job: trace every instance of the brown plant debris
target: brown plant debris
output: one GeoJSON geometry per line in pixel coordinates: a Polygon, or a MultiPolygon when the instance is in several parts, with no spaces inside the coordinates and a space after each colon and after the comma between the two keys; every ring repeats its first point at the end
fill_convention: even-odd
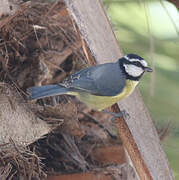
{"type": "Polygon", "coordinates": [[[30,86],[37,85],[59,82],[72,72],[79,69],[85,65],[86,58],[82,52],[82,46],[81,41],[74,28],[71,20],[63,3],[59,1],[60,2],[55,4],[45,3],[33,2],[24,3],[14,15],[9,16],[1,21],[0,22],[0,74],[1,80],[5,81],[10,80],[17,84],[20,88],[24,89],[30,86]]]}
{"type": "Polygon", "coordinates": [[[36,149],[36,153],[41,156],[45,157],[46,158],[41,161],[46,165],[45,167],[45,171],[47,171],[49,175],[50,174],[55,174],[55,172],[62,173],[70,173],[74,172],[87,171],[88,167],[89,167],[88,163],[84,158],[84,157],[79,150],[78,146],[77,145],[77,139],[73,136],[70,135],[66,133],[56,131],[41,139],[40,139],[36,142],[30,146],[36,149]]]}
{"type": "Polygon", "coordinates": [[[13,141],[11,141],[11,143],[3,145],[0,145],[0,178],[1,180],[10,179],[17,180],[22,178],[25,179],[34,179],[32,178],[39,180],[45,178],[46,176],[45,172],[42,170],[42,166],[43,166],[40,159],[36,154],[24,147],[15,145],[13,141]]]}

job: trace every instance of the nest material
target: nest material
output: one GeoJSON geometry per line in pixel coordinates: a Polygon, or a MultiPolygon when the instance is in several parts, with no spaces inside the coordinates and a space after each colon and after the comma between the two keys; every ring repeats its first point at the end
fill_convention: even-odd
{"type": "Polygon", "coordinates": [[[42,170],[43,164],[41,164],[41,160],[40,159],[36,154],[24,147],[15,145],[13,141],[11,139],[11,143],[7,144],[3,146],[1,144],[0,149],[0,179],[3,180],[10,179],[17,180],[22,178],[23,179],[43,179],[46,177],[46,173],[42,170]]]}
{"type": "MultiPolygon", "coordinates": [[[[36,85],[52,84],[61,82],[67,76],[85,67],[89,64],[89,59],[87,59],[83,50],[86,48],[76,26],[70,16],[63,2],[59,1],[56,3],[42,3],[34,1],[22,4],[20,8],[13,15],[0,19],[0,80],[16,87],[21,95],[25,97],[27,88],[36,85]]],[[[28,147],[42,158],[41,161],[33,160],[32,166],[35,168],[40,166],[40,162],[44,163],[43,169],[47,174],[52,173],[68,173],[86,171],[95,167],[99,164],[93,158],[90,153],[97,144],[109,143],[111,138],[117,137],[113,129],[113,125],[109,120],[110,116],[106,114],[93,112],[74,98],[65,96],[54,98],[47,98],[44,100],[39,100],[35,103],[27,102],[32,106],[31,110],[41,119],[54,127],[54,132],[48,134],[28,147]]],[[[0,165],[1,177],[21,177],[22,174],[19,168],[26,164],[23,169],[25,178],[31,176],[32,172],[40,173],[35,176],[37,179],[42,177],[41,170],[37,171],[31,167],[29,159],[31,157],[26,158],[26,153],[13,153],[8,157],[13,161],[6,161],[6,156],[4,152],[13,152],[13,147],[2,152],[2,159],[5,163],[4,166],[0,165]],[[14,156],[17,161],[17,166],[14,166],[14,156]],[[25,167],[29,167],[30,171],[25,167]]],[[[115,144],[121,142],[115,138],[115,144]]]]}
{"type": "Polygon", "coordinates": [[[71,73],[82,68],[87,61],[82,50],[82,45],[80,37],[75,30],[71,19],[68,14],[67,10],[62,2],[54,4],[44,3],[28,3],[23,4],[15,14],[6,18],[1,21],[0,28],[0,70],[1,80],[10,80],[16,83],[20,88],[24,89],[30,86],[37,85],[59,82],[71,73]]]}

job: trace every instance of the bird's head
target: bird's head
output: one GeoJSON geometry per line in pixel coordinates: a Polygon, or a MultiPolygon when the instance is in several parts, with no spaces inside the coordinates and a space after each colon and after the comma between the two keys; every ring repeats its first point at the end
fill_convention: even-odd
{"type": "Polygon", "coordinates": [[[148,66],[147,62],[141,57],[135,54],[128,54],[119,60],[121,67],[126,75],[127,79],[138,81],[142,76],[144,73],[145,72],[152,72],[153,70],[149,67],[148,66]]]}

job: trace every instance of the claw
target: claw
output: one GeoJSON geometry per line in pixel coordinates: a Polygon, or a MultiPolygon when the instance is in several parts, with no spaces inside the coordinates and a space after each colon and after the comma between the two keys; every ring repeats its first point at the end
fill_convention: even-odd
{"type": "Polygon", "coordinates": [[[126,119],[126,118],[130,118],[129,112],[128,114],[125,110],[123,110],[117,113],[113,112],[105,111],[107,110],[103,110],[101,111],[112,115],[113,116],[111,120],[113,121],[117,118],[122,117],[126,119]]]}
{"type": "Polygon", "coordinates": [[[123,118],[128,119],[126,118],[130,118],[130,117],[129,113],[125,110],[123,110],[119,112],[121,113],[123,118]]]}

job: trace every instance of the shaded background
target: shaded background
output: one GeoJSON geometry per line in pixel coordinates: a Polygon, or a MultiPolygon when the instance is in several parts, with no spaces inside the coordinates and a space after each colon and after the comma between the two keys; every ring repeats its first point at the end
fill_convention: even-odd
{"type": "Polygon", "coordinates": [[[167,1],[156,1],[150,0],[146,1],[136,0],[103,0],[106,9],[111,21],[121,48],[124,54],[131,53],[136,53],[146,59],[150,66],[154,68],[154,73],[145,75],[139,84],[139,88],[153,120],[157,127],[159,128],[169,129],[169,133],[166,132],[162,142],[164,148],[176,180],[179,179],[179,12],[175,6],[167,1]]]}

